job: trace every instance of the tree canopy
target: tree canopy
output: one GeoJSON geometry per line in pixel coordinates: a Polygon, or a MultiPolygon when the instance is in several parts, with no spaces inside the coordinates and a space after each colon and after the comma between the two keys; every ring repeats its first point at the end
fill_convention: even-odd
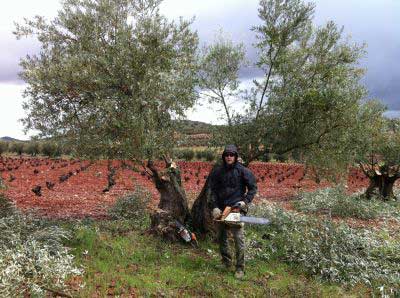
{"type": "Polygon", "coordinates": [[[40,54],[27,57],[21,60],[22,71],[20,76],[28,85],[24,93],[27,100],[23,105],[28,114],[23,120],[26,129],[37,129],[42,137],[57,137],[72,144],[79,154],[91,156],[110,156],[117,158],[141,159],[154,157],[166,152],[173,147],[172,128],[172,118],[183,116],[185,110],[193,105],[196,99],[195,85],[197,34],[190,29],[191,20],[169,21],[159,11],[160,0],[65,0],[56,18],[50,22],[39,16],[16,27],[15,33],[18,38],[31,35],[36,36],[41,45],[40,54]]]}
{"type": "MultiPolygon", "coordinates": [[[[360,81],[365,71],[358,65],[365,52],[365,45],[360,45],[343,36],[343,29],[331,21],[319,27],[312,24],[316,5],[298,0],[260,0],[258,13],[261,23],[251,29],[256,36],[255,46],[258,51],[258,59],[255,66],[264,72],[263,78],[255,78],[253,87],[243,91],[238,73],[245,62],[245,53],[243,44],[235,45],[225,37],[219,37],[214,44],[204,49],[199,55],[197,34],[191,30],[191,20],[170,21],[159,13],[160,0],[64,0],[62,8],[55,19],[49,22],[41,16],[17,26],[15,33],[18,38],[28,35],[36,36],[41,44],[41,53],[21,60],[21,76],[28,85],[25,91],[27,116],[23,120],[26,129],[37,129],[42,137],[50,137],[67,142],[80,155],[138,160],[157,157],[170,152],[174,145],[174,118],[183,117],[185,111],[196,102],[198,86],[210,102],[220,104],[225,112],[228,126],[219,127],[215,140],[218,145],[234,143],[240,148],[245,165],[272,152],[280,155],[289,154],[334,178],[357,160],[365,173],[398,172],[399,159],[397,154],[399,141],[396,123],[384,119],[382,105],[365,101],[367,92],[360,81]],[[239,97],[247,108],[236,112],[228,101],[239,97]],[[373,156],[368,167],[364,158],[373,156]]],[[[370,174],[371,182],[376,175],[370,174]]]]}
{"type": "MultiPolygon", "coordinates": [[[[350,144],[362,120],[366,123],[367,118],[362,118],[366,91],[360,81],[364,71],[358,64],[365,52],[365,46],[352,43],[349,38],[343,37],[343,30],[331,21],[319,27],[312,24],[315,5],[298,0],[261,0],[259,8],[261,24],[252,28],[257,38],[255,46],[258,50],[258,59],[256,66],[264,72],[263,78],[254,78],[254,87],[242,94],[242,100],[247,103],[247,110],[236,113],[232,120],[233,125],[217,135],[216,139],[224,143],[229,142],[236,143],[240,148],[246,164],[271,152],[278,154],[290,154],[298,156],[301,160],[317,166],[346,168],[350,159],[354,154],[353,148],[350,144]]],[[[219,47],[211,46],[209,51],[214,51],[214,56],[219,56],[232,45],[220,43],[219,47]]]]}

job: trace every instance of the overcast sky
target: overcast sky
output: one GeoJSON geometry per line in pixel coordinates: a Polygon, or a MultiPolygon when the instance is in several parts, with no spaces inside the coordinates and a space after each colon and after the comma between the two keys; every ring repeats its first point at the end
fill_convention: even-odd
{"type": "MultiPolygon", "coordinates": [[[[362,66],[368,69],[363,81],[370,92],[370,97],[378,98],[387,105],[392,115],[400,115],[400,0],[317,0],[315,23],[321,25],[331,20],[344,27],[346,35],[351,35],[352,41],[368,43],[368,54],[362,61],[362,66]]],[[[34,41],[25,39],[17,41],[12,34],[14,27],[13,22],[21,22],[24,17],[30,18],[36,15],[43,15],[50,19],[55,16],[60,6],[57,0],[14,0],[8,1],[7,6],[0,11],[0,96],[1,103],[0,114],[0,136],[10,136],[22,139],[29,139],[22,133],[22,126],[17,120],[25,115],[21,105],[23,101],[21,94],[25,86],[19,79],[17,74],[19,70],[18,62],[20,58],[29,53],[36,53],[40,46],[34,41]]],[[[251,45],[254,41],[254,34],[250,31],[251,27],[259,22],[257,14],[258,0],[227,0],[223,1],[209,0],[165,0],[162,6],[162,10],[167,16],[174,18],[180,16],[189,17],[196,16],[194,28],[198,31],[201,43],[211,42],[217,31],[221,28],[236,42],[245,42],[249,58],[255,57],[255,52],[251,45]]],[[[211,110],[203,106],[188,114],[189,119],[210,122],[216,122],[211,110]]],[[[241,71],[242,79],[246,80],[258,74],[248,69],[241,71]]]]}

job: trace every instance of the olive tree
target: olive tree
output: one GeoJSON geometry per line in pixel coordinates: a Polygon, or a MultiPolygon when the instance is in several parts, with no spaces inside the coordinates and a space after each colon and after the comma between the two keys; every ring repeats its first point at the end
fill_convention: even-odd
{"type": "Polygon", "coordinates": [[[369,185],[366,190],[365,197],[369,199],[373,196],[385,200],[390,200],[397,199],[393,192],[394,183],[400,178],[400,123],[399,119],[388,119],[382,116],[382,112],[386,110],[382,105],[376,102],[370,102],[368,106],[370,112],[365,116],[369,118],[371,125],[360,127],[357,140],[353,144],[357,149],[355,157],[355,161],[359,166],[364,174],[369,178],[369,185]]]}
{"type": "Polygon", "coordinates": [[[17,154],[21,157],[24,152],[24,144],[23,142],[15,141],[11,143],[9,151],[17,154]]]}
{"type": "Polygon", "coordinates": [[[54,140],[61,140],[73,147],[76,154],[96,158],[122,158],[141,163],[152,178],[161,194],[160,209],[165,209],[152,217],[152,228],[167,237],[173,237],[169,223],[177,219],[182,222],[188,219],[188,210],[186,197],[180,183],[179,171],[168,157],[174,141],[171,137],[173,130],[173,119],[183,116],[186,109],[194,104],[196,97],[195,87],[197,34],[190,29],[191,21],[181,19],[177,22],[170,21],[159,12],[160,0],[64,0],[57,16],[50,22],[39,16],[16,27],[15,33],[18,38],[28,35],[36,36],[41,45],[40,53],[21,60],[22,71],[21,77],[27,84],[24,94],[26,98],[24,105],[27,115],[23,120],[26,130],[33,129],[40,131],[40,137],[50,137],[54,140]],[[167,170],[162,173],[151,160],[165,155],[167,170]],[[164,225],[167,229],[156,229],[164,225]],[[150,160],[147,164],[141,161],[150,160]]]}
{"type": "Polygon", "coordinates": [[[5,141],[0,141],[0,156],[2,156],[2,154],[8,151],[8,147],[9,147],[7,142],[5,141]]]}
{"type": "Polygon", "coordinates": [[[40,147],[39,142],[38,142],[35,140],[31,140],[30,142],[26,144],[25,151],[26,153],[31,155],[33,157],[40,153],[40,147]]]}
{"type": "Polygon", "coordinates": [[[214,43],[203,48],[199,58],[199,72],[198,77],[199,83],[199,87],[203,90],[202,95],[207,99],[209,103],[217,103],[218,106],[222,106],[228,125],[232,127],[232,119],[234,111],[231,107],[232,102],[236,100],[241,93],[239,86],[238,73],[240,68],[245,65],[245,52],[243,43],[236,45],[231,41],[223,36],[223,32],[220,32],[217,36],[214,43]]]}
{"type": "MultiPolygon", "coordinates": [[[[358,45],[343,37],[343,30],[331,21],[320,27],[313,25],[312,21],[315,5],[298,0],[261,0],[259,4],[259,16],[262,23],[252,29],[258,39],[255,45],[258,51],[258,59],[256,66],[265,73],[262,78],[254,78],[254,86],[242,94],[241,98],[247,107],[242,111],[237,111],[231,119],[227,119],[227,126],[221,128],[215,138],[216,144],[235,143],[239,148],[245,165],[272,152],[280,155],[296,153],[315,170],[322,170],[336,177],[346,170],[355,153],[351,143],[362,120],[363,102],[366,92],[360,81],[364,72],[357,64],[364,53],[364,45],[358,45]]],[[[197,227],[210,226],[206,214],[210,205],[206,194],[208,190],[204,189],[195,203],[194,218],[201,218],[197,227]]],[[[211,46],[212,57],[220,57],[225,52],[229,52],[230,45],[211,46]]],[[[218,79],[214,73],[206,68],[202,70],[208,73],[208,81],[212,82],[218,79]]],[[[231,75],[224,78],[228,80],[236,77],[231,75]]],[[[204,83],[204,88],[211,89],[204,83]]]]}

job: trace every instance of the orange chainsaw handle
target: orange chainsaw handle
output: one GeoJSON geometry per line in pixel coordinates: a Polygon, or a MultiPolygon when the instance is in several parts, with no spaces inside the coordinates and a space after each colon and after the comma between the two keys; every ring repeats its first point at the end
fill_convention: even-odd
{"type": "Polygon", "coordinates": [[[236,213],[240,212],[240,208],[238,207],[233,207],[227,206],[226,208],[225,206],[224,212],[223,210],[221,217],[216,221],[224,221],[227,216],[231,213],[236,213]]]}

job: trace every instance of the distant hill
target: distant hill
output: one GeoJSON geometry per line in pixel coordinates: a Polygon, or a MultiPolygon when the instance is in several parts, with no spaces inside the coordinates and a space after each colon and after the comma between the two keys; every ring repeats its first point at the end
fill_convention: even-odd
{"type": "MultiPolygon", "coordinates": [[[[180,120],[182,121],[177,121],[178,123],[177,133],[184,139],[181,146],[206,146],[211,136],[212,132],[214,128],[218,127],[217,125],[213,125],[208,123],[198,121],[186,120],[180,120]]],[[[0,141],[13,142],[27,142],[23,141],[8,136],[0,137],[0,141]]]]}
{"type": "Polygon", "coordinates": [[[186,120],[181,120],[183,121],[179,121],[179,126],[178,131],[183,134],[187,135],[202,134],[210,134],[215,126],[211,124],[198,121],[186,120]]]}
{"type": "Polygon", "coordinates": [[[2,138],[1,136],[0,141],[15,142],[14,141],[20,142],[20,140],[7,136],[3,137],[2,138]]]}
{"type": "Polygon", "coordinates": [[[178,128],[177,130],[180,146],[185,147],[199,147],[207,146],[210,139],[212,135],[212,131],[218,126],[198,121],[187,120],[183,120],[178,122],[178,128]]]}

